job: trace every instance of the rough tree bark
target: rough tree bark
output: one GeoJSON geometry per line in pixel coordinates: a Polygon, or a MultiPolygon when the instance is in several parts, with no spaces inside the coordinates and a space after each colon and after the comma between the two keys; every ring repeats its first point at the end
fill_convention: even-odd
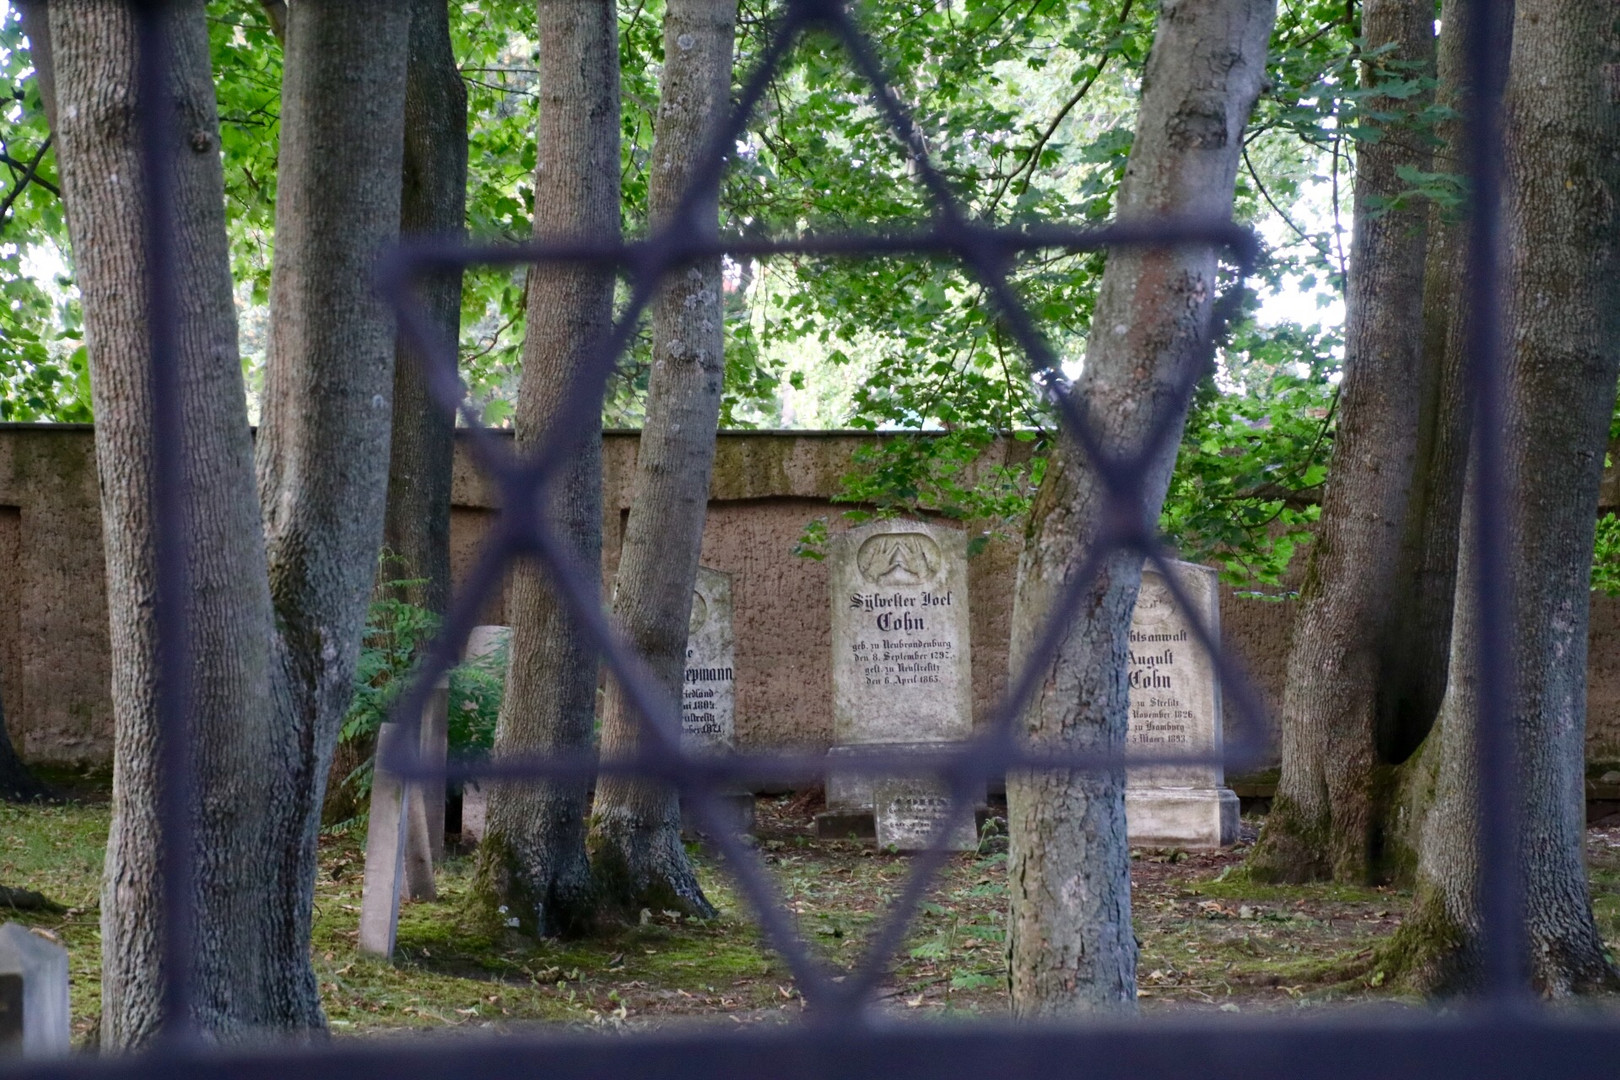
{"type": "Polygon", "coordinates": [[[198,0],[172,6],[172,74],[167,101],[137,103],[134,29],[124,6],[91,0],[57,0],[49,6],[58,96],[57,152],[91,364],[112,649],[115,732],[113,816],[105,864],[102,903],[102,1043],[124,1049],[150,1041],[159,1026],[160,914],[157,758],[155,583],[151,407],[142,167],[137,116],[155,112],[171,123],[175,275],[183,410],[188,420],[183,446],[191,488],[186,520],[192,541],[190,619],[200,639],[193,658],[198,863],[196,889],[196,1020],[205,1029],[227,1038],[263,1020],[262,909],[267,899],[258,816],[270,797],[271,719],[264,692],[273,630],[258,505],[253,496],[252,451],[239,363],[225,224],[218,130],[203,4],[198,0]]]}
{"type": "MultiPolygon", "coordinates": [[[[665,283],[652,311],[652,370],[613,602],[614,619],[646,662],[678,714],[691,605],[706,514],[724,374],[724,318],[720,258],[678,269],[665,283]]],[[[651,226],[656,229],[670,225],[707,140],[724,116],[729,99],[737,0],[669,0],[664,17],[664,54],[649,193],[651,226]]],[[[712,916],[682,843],[678,793],[665,785],[623,776],[603,776],[598,784],[589,843],[593,869],[606,899],[630,911],[671,909],[712,916]]],[[[641,719],[614,680],[607,687],[601,746],[605,757],[632,755],[642,739],[641,719]]],[[[718,196],[704,201],[690,224],[710,234],[718,230],[718,196]]]]}
{"type": "MultiPolygon", "coordinates": [[[[1424,280],[1428,207],[1422,201],[1391,205],[1410,184],[1398,174],[1405,168],[1428,169],[1430,158],[1424,132],[1401,120],[1373,124],[1378,134],[1357,144],[1353,246],[1347,284],[1346,354],[1331,464],[1319,522],[1309,552],[1291,647],[1280,723],[1282,767],[1275,800],[1248,866],[1262,879],[1363,881],[1375,873],[1382,844],[1382,818],[1375,808],[1378,765],[1375,746],[1385,636],[1393,606],[1418,437],[1424,337],[1424,280]]],[[[1433,0],[1367,0],[1362,9],[1364,87],[1413,77],[1389,64],[1433,65],[1433,0]]],[[[1404,100],[1372,96],[1368,109],[1397,115],[1426,103],[1421,93],[1404,100]]]]}
{"type": "MultiPolygon", "coordinates": [[[[423,358],[401,338],[397,348],[394,378],[393,422],[384,541],[387,548],[403,560],[406,576],[415,583],[403,589],[400,598],[438,614],[445,612],[450,590],[449,540],[454,417],[433,404],[428,390],[423,358]]],[[[466,88],[457,69],[451,43],[447,0],[412,0],[406,88],[401,233],[460,238],[464,233],[468,149],[466,88]]],[[[418,284],[416,294],[434,327],[450,342],[459,339],[462,275],[453,272],[418,284]]]]}
{"type": "MultiPolygon", "coordinates": [[[[1008,775],[1011,906],[1009,936],[1013,1009],[1024,1018],[1134,1008],[1137,947],[1132,933],[1123,772],[1055,771],[1008,775]]],[[[1162,7],[1143,83],[1137,132],[1119,195],[1118,218],[1131,221],[1167,214],[1229,218],[1243,131],[1261,88],[1274,7],[1270,0],[1182,0],[1162,7]]],[[[1192,366],[1210,362],[1203,348],[1216,287],[1217,253],[1207,247],[1111,251],[1098,296],[1084,369],[1074,388],[1110,453],[1128,453],[1141,446],[1155,423],[1168,423],[1178,436],[1185,417],[1172,392],[1192,366]]],[[[1140,580],[1141,556],[1119,551],[1103,561],[1023,717],[1029,742],[1036,747],[1116,751],[1124,747],[1127,722],[1127,632],[1140,580]]],[[[1106,497],[1102,480],[1070,440],[1054,452],[1030,515],[1018,575],[1010,649],[1016,665],[1027,661],[1053,599],[1070,580],[1101,531],[1106,497]]],[[[1144,470],[1142,522],[1157,521],[1178,442],[1171,437],[1144,470]]]]}
{"type": "MultiPolygon", "coordinates": [[[[540,108],[534,232],[540,238],[610,240],[620,236],[619,84],[616,11],[610,0],[539,0],[540,108]]],[[[529,273],[523,371],[515,418],[517,448],[531,451],[555,424],[567,424],[577,436],[568,467],[550,490],[545,510],[572,543],[579,566],[593,569],[601,565],[601,410],[578,416],[559,415],[566,388],[592,343],[611,332],[614,276],[601,268],[534,267],[529,273]]],[[[480,899],[528,934],[577,933],[592,921],[595,892],[585,848],[588,787],[582,780],[496,784],[491,791],[475,886],[480,899]]],[[[523,566],[515,572],[509,600],[512,631],[505,691],[494,744],[497,756],[587,751],[593,742],[598,653],[535,567],[523,566]]]]}
{"type": "MultiPolygon", "coordinates": [[[[1620,53],[1611,7],[1572,0],[1519,0],[1514,11],[1511,65],[1505,100],[1507,157],[1505,229],[1505,413],[1501,441],[1511,599],[1509,637],[1517,654],[1511,700],[1520,769],[1521,858],[1532,978],[1542,992],[1556,996],[1619,983],[1594,922],[1584,862],[1584,747],[1590,568],[1599,488],[1620,358],[1620,102],[1613,80],[1620,53]]],[[[1479,699],[1477,524],[1471,512],[1464,525],[1448,688],[1442,709],[1436,799],[1424,830],[1413,909],[1379,959],[1393,972],[1432,991],[1472,989],[1481,975],[1477,723],[1479,699]]]]}
{"type": "Polygon", "coordinates": [[[390,0],[302,0],[291,8],[286,31],[270,336],[256,465],[277,634],[273,646],[271,692],[277,727],[274,797],[264,806],[270,887],[266,902],[269,1024],[280,1029],[317,1028],[325,1024],[308,955],[320,809],[341,722],[348,703],[382,533],[388,470],[395,339],[393,315],[372,289],[374,259],[398,237],[409,7],[390,0]]]}
{"type": "MultiPolygon", "coordinates": [[[[1376,742],[1382,762],[1405,763],[1427,736],[1438,713],[1446,686],[1468,442],[1470,406],[1466,377],[1466,322],[1463,268],[1468,264],[1468,244],[1461,210],[1437,204],[1430,208],[1423,300],[1423,351],[1417,442],[1393,612],[1387,621],[1376,742]]],[[[1467,0],[1443,0],[1436,63],[1436,103],[1446,110],[1436,125],[1432,170],[1456,175],[1464,172],[1463,110],[1467,108],[1467,20],[1474,6],[1467,0]]],[[[1404,841],[1386,845],[1386,865],[1398,872],[1408,853],[1404,841]]],[[[1389,837],[1404,829],[1398,820],[1390,825],[1389,837]]]]}

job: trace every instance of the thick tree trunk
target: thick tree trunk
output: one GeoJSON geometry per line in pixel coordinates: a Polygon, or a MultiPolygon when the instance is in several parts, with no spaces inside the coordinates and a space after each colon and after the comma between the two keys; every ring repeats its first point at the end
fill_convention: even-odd
{"type": "MultiPolygon", "coordinates": [[[[690,611],[704,527],[724,374],[724,318],[720,260],[716,258],[679,269],[665,284],[652,312],[653,365],[613,603],[614,619],[649,666],[678,715],[690,611]]],[[[665,54],[649,191],[651,226],[656,229],[670,225],[707,140],[724,116],[729,99],[737,0],[669,0],[664,19],[665,54]]],[[[589,842],[593,868],[606,898],[632,912],[644,907],[713,915],[682,846],[679,796],[668,786],[623,776],[605,776],[599,781],[589,842]]],[[[601,744],[605,757],[631,755],[643,738],[640,718],[615,680],[608,685],[601,744]]],[[[718,198],[702,203],[700,229],[718,230],[718,198]]]]}
{"type": "MultiPolygon", "coordinates": [[[[1011,774],[1008,779],[1011,907],[1009,933],[1013,1009],[1020,1017],[1061,1016],[1079,1011],[1134,1010],[1136,948],[1131,922],[1123,772],[1054,772],[1011,774]]],[[[1244,127],[1261,87],[1274,8],[1270,0],[1185,0],[1163,6],[1143,83],[1137,132],[1118,202],[1121,221],[1175,214],[1217,219],[1229,216],[1244,127]]],[[[1186,246],[1173,249],[1123,249],[1110,252],[1094,314],[1084,370],[1074,389],[1110,453],[1122,454],[1142,446],[1155,422],[1170,425],[1178,436],[1186,415],[1173,394],[1192,366],[1209,363],[1206,341],[1217,274],[1216,251],[1186,246]]],[[[1035,747],[1106,751],[1124,748],[1127,723],[1127,632],[1140,580],[1141,557],[1118,551],[1104,560],[1023,718],[1029,740],[1035,747]]],[[[1077,570],[1101,531],[1106,503],[1102,480],[1070,440],[1054,452],[1032,509],[1019,568],[1010,650],[1015,664],[1026,663],[1053,600],[1077,570]]],[[[1157,521],[1178,441],[1170,438],[1144,471],[1142,521],[1157,521]]]]}
{"type": "MultiPolygon", "coordinates": [[[[619,86],[616,11],[610,0],[539,0],[540,108],[535,203],[535,236],[548,239],[616,239],[620,234],[619,86]]],[[[568,385],[591,346],[611,331],[614,278],[599,267],[534,267],[529,273],[523,373],[515,418],[517,448],[531,451],[557,423],[567,425],[578,435],[567,469],[551,489],[546,512],[572,544],[579,567],[594,569],[601,564],[601,410],[578,416],[558,414],[568,385]]],[[[477,894],[514,926],[534,935],[576,932],[592,922],[595,895],[584,844],[588,787],[582,780],[496,784],[490,793],[486,833],[479,850],[477,894]]],[[[496,755],[529,755],[588,750],[593,741],[598,652],[535,567],[523,565],[514,575],[508,608],[512,625],[506,686],[494,744],[496,755]]]]}
{"type": "MultiPolygon", "coordinates": [[[[1620,106],[1611,77],[1620,56],[1611,8],[1570,0],[1520,0],[1515,9],[1511,66],[1506,98],[1506,408],[1501,439],[1512,592],[1509,637],[1517,653],[1512,698],[1520,777],[1521,853],[1532,978],[1542,992],[1557,995],[1617,984],[1593,918],[1585,868],[1583,778],[1590,564],[1597,502],[1620,356],[1620,106]]],[[[1392,969],[1430,990],[1465,990],[1481,976],[1477,725],[1479,694],[1477,523],[1471,512],[1465,524],[1449,684],[1442,712],[1435,805],[1424,830],[1414,909],[1382,957],[1392,969]]]]}
{"type": "Polygon", "coordinates": [[[49,6],[61,120],[57,146],[92,370],[112,650],[115,727],[114,800],[102,895],[102,1043],[117,1048],[137,1047],[155,1035],[159,1017],[161,899],[157,759],[160,737],[157,714],[152,422],[142,167],[137,116],[166,116],[172,124],[173,242],[178,352],[186,429],[182,437],[190,487],[186,524],[191,539],[189,618],[197,636],[192,648],[197,846],[207,856],[197,862],[194,984],[198,1024],[218,1037],[230,1037],[264,1020],[262,911],[267,902],[259,821],[273,784],[270,717],[264,693],[272,625],[258,506],[253,498],[252,453],[238,353],[225,224],[217,119],[202,2],[177,3],[170,9],[172,73],[168,101],[136,102],[134,29],[124,6],[92,0],[57,0],[49,6]]]}
{"type": "Polygon", "coordinates": [[[392,0],[302,0],[291,8],[286,32],[271,323],[257,469],[277,630],[271,691],[278,727],[274,798],[263,808],[267,829],[270,1023],[283,1029],[324,1026],[317,985],[308,959],[320,807],[341,721],[351,696],[353,676],[382,534],[387,484],[395,339],[393,316],[372,288],[374,259],[398,236],[409,8],[392,0]]]}
{"type": "MultiPolygon", "coordinates": [[[[1295,880],[1329,877],[1361,882],[1376,873],[1381,840],[1381,816],[1376,810],[1376,733],[1386,629],[1393,603],[1418,437],[1423,351],[1423,308],[1427,206],[1417,201],[1400,210],[1390,205],[1409,185],[1399,172],[1430,164],[1422,133],[1409,123],[1395,123],[1358,145],[1354,208],[1354,241],[1347,285],[1346,355],[1331,465],[1321,515],[1309,555],[1291,647],[1281,719],[1282,769],[1275,800],[1249,865],[1260,878],[1295,880]]],[[[1411,78],[1411,70],[1390,71],[1389,62],[1426,66],[1433,61],[1433,0],[1367,0],[1361,12],[1368,59],[1363,60],[1363,85],[1411,78]]],[[[1403,101],[1375,96],[1366,103],[1373,112],[1399,112],[1425,104],[1420,96],[1403,101]]]]}
{"type": "MultiPolygon", "coordinates": [[[[1379,757],[1386,763],[1404,763],[1425,739],[1438,713],[1446,686],[1469,431],[1470,408],[1467,383],[1463,269],[1468,263],[1467,237],[1460,210],[1437,204],[1430,208],[1423,305],[1423,352],[1417,445],[1393,609],[1385,634],[1377,739],[1379,757]]],[[[1465,0],[1443,0],[1437,59],[1437,102],[1450,112],[1437,124],[1433,171],[1460,174],[1464,169],[1463,115],[1467,82],[1466,25],[1472,6],[1465,0]]]]}
{"type": "MultiPolygon", "coordinates": [[[[440,615],[446,610],[450,589],[449,540],[454,417],[432,403],[423,360],[401,337],[397,349],[394,379],[393,420],[384,543],[404,564],[405,576],[416,583],[404,588],[401,598],[440,615]]],[[[457,69],[451,45],[447,0],[412,0],[406,91],[401,232],[459,239],[464,233],[468,146],[466,89],[457,69]]],[[[417,284],[416,295],[437,331],[449,342],[459,339],[462,276],[454,272],[417,284]]]]}

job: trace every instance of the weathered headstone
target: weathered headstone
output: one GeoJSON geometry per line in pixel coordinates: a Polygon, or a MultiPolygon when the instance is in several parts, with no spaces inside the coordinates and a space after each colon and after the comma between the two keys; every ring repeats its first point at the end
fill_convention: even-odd
{"type": "MultiPolygon", "coordinates": [[[[735,747],[735,644],[731,574],[699,566],[695,582],[683,674],[681,708],[683,749],[701,752],[727,752],[735,747]]],[[[719,808],[730,831],[749,832],[753,826],[754,797],[751,791],[729,790],[718,793],[719,808]]],[[[703,832],[702,826],[689,814],[685,814],[688,831],[703,832]]]]}
{"type": "Polygon", "coordinates": [[[918,851],[934,847],[960,851],[974,850],[978,847],[974,808],[963,810],[953,808],[948,786],[938,781],[925,779],[884,777],[876,780],[872,786],[877,846],[903,852],[918,851]],[[944,836],[937,835],[949,818],[944,836]]]}
{"type": "MultiPolygon", "coordinates": [[[[1217,571],[1203,566],[1173,561],[1169,566],[1193,610],[1182,611],[1160,571],[1145,568],[1130,631],[1130,715],[1127,739],[1128,751],[1164,755],[1220,752],[1222,744],[1222,700],[1217,670],[1193,632],[1194,619],[1206,627],[1215,641],[1219,639],[1219,596],[1217,571]]],[[[1238,835],[1239,801],[1226,785],[1221,764],[1165,764],[1130,768],[1125,799],[1130,842],[1150,846],[1213,847],[1234,843],[1238,835]]]]}
{"type": "MultiPolygon", "coordinates": [[[[406,855],[407,787],[392,773],[377,767],[373,776],[366,847],[358,946],[361,952],[390,958],[394,947],[406,855]]],[[[396,723],[385,723],[379,727],[375,759],[382,760],[397,747],[405,735],[396,723]]]]}
{"type": "Polygon", "coordinates": [[[840,764],[873,753],[888,754],[934,748],[970,737],[972,729],[971,652],[965,535],[959,530],[911,519],[871,522],[834,537],[828,546],[832,614],[834,746],[830,751],[826,788],[828,811],[817,823],[824,836],[848,832],[852,817],[864,819],[873,809],[873,775],[838,768],[840,764]]]}
{"type": "MultiPolygon", "coordinates": [[[[487,786],[476,780],[466,780],[462,788],[461,833],[462,840],[477,843],[483,839],[487,814],[487,786]]],[[[464,653],[464,662],[477,662],[500,652],[508,647],[512,630],[504,625],[479,625],[472,628],[464,653]]]]}
{"type": "Polygon", "coordinates": [[[9,922],[0,927],[0,1053],[33,1057],[68,1053],[70,1046],[69,968],[66,949],[17,923],[9,922]]]}
{"type": "Polygon", "coordinates": [[[699,566],[693,595],[682,687],[682,743],[689,749],[732,749],[735,736],[735,647],[731,575],[699,566]]]}

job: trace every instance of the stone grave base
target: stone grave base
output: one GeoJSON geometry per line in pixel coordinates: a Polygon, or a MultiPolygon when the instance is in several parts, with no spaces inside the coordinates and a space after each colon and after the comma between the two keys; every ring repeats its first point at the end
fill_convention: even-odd
{"type": "MultiPolygon", "coordinates": [[[[827,752],[828,763],[825,781],[825,799],[828,811],[847,811],[864,812],[870,820],[873,804],[873,785],[880,778],[871,773],[862,773],[839,770],[839,764],[867,754],[895,755],[909,752],[948,751],[955,743],[935,742],[886,743],[834,746],[827,752]]],[[[986,800],[986,793],[981,792],[977,801],[981,806],[986,800]]]]}
{"type": "MultiPolygon", "coordinates": [[[[755,822],[755,796],[751,793],[718,795],[716,802],[731,832],[738,834],[752,834],[755,822]]],[[[702,826],[695,812],[682,804],[682,831],[691,835],[705,835],[706,831],[702,826]]]]}
{"type": "Polygon", "coordinates": [[[1134,846],[1198,848],[1215,848],[1230,845],[1238,839],[1240,811],[1238,797],[1231,789],[1223,787],[1202,789],[1126,789],[1126,810],[1129,842],[1134,846]]]}

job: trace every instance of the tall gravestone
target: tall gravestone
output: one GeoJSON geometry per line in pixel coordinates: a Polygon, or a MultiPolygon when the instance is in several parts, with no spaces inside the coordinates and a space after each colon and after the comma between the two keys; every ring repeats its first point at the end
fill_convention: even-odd
{"type": "Polygon", "coordinates": [[[735,645],[731,575],[699,566],[693,595],[682,687],[682,740],[689,749],[731,750],[735,737],[735,645]]]}
{"type": "Polygon", "coordinates": [[[0,927],[0,1054],[32,1057],[65,1054],[70,1050],[69,968],[67,950],[20,925],[11,921],[0,927]]]}
{"type": "MultiPolygon", "coordinates": [[[[687,751],[718,753],[731,752],[735,743],[735,642],[732,576],[700,565],[695,581],[681,692],[682,744],[687,751]]],[[[745,833],[753,828],[753,792],[739,789],[717,793],[726,828],[745,833]]],[[[688,830],[702,832],[701,824],[688,813],[688,830]]]]}
{"type": "Polygon", "coordinates": [[[884,520],[869,523],[834,537],[828,546],[832,615],[834,745],[830,752],[826,787],[828,812],[817,824],[823,834],[837,836],[851,817],[872,813],[874,776],[839,768],[862,755],[932,748],[967,739],[972,733],[971,655],[965,535],[959,530],[920,521],[884,520]]]}
{"type": "MultiPolygon", "coordinates": [[[[1203,566],[1172,561],[1169,565],[1192,610],[1181,609],[1162,574],[1150,565],[1144,572],[1130,631],[1130,714],[1127,739],[1128,751],[1164,755],[1220,752],[1222,744],[1222,703],[1219,679],[1213,662],[1192,630],[1194,618],[1209,630],[1212,640],[1219,641],[1219,596],[1217,571],[1203,566]]],[[[1129,840],[1136,845],[1210,848],[1234,843],[1238,836],[1239,800],[1225,784],[1223,767],[1218,763],[1193,765],[1165,764],[1128,769],[1126,806],[1129,840]]]]}

